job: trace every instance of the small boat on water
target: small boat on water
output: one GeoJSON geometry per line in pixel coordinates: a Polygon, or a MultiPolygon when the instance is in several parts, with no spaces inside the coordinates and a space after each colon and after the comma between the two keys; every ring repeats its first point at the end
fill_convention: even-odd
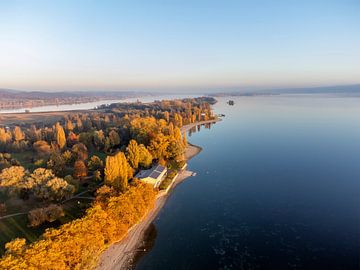
{"type": "Polygon", "coordinates": [[[230,105],[234,105],[234,101],[233,100],[229,100],[227,103],[230,105]]]}

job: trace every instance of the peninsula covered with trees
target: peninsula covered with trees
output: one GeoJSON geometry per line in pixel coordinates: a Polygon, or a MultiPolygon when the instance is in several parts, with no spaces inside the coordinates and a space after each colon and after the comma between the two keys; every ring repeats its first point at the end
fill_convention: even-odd
{"type": "Polygon", "coordinates": [[[1,239],[2,248],[1,269],[86,269],[94,267],[101,252],[111,244],[121,240],[130,228],[146,215],[154,205],[158,191],[154,187],[135,178],[136,173],[155,164],[160,164],[172,171],[179,170],[184,163],[184,152],[187,144],[186,135],[181,132],[181,126],[215,119],[210,106],[216,102],[214,98],[202,98],[156,101],[152,103],[118,103],[83,112],[65,113],[62,121],[50,124],[38,123],[0,126],[0,226],[4,234],[1,239]]]}

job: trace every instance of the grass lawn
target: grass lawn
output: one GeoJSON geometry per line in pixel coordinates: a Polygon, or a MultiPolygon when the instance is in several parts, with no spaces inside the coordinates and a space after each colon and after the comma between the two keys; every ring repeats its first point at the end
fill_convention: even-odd
{"type": "Polygon", "coordinates": [[[23,151],[25,152],[17,153],[13,153],[11,154],[13,158],[17,159],[20,163],[25,169],[34,170],[36,167],[33,163],[32,161],[35,156],[35,153],[32,151],[23,151]]]}
{"type": "Polygon", "coordinates": [[[11,217],[4,219],[0,219],[0,255],[4,253],[6,243],[18,237],[24,238],[29,242],[33,242],[37,240],[47,228],[56,228],[63,224],[67,223],[75,219],[82,217],[86,210],[93,201],[89,199],[81,199],[75,198],[63,204],[64,206],[65,216],[54,222],[50,223],[45,223],[35,228],[28,227],[28,222],[27,215],[22,215],[11,217]]]}
{"type": "Polygon", "coordinates": [[[1,230],[0,239],[0,252],[2,253],[4,252],[5,244],[15,238],[20,237],[25,237],[28,241],[32,242],[36,240],[42,233],[46,229],[40,227],[34,229],[27,227],[28,220],[27,219],[27,215],[21,215],[19,216],[12,217],[0,220],[0,232],[1,230]]]}
{"type": "MultiPolygon", "coordinates": [[[[86,198],[75,198],[68,201],[63,204],[65,215],[58,220],[51,223],[47,222],[35,228],[31,227],[28,227],[28,221],[27,214],[1,219],[0,220],[0,256],[5,250],[5,244],[10,241],[16,238],[25,238],[29,242],[34,242],[39,238],[47,228],[56,228],[75,219],[82,217],[93,201],[93,200],[86,198]]],[[[10,198],[4,194],[0,193],[0,202],[5,200],[7,208],[6,215],[17,213],[26,212],[34,208],[43,206],[44,205],[30,199],[26,201],[19,199],[10,198]]],[[[12,156],[18,160],[24,168],[28,169],[31,171],[35,169],[35,167],[32,161],[35,154],[31,151],[26,151],[19,153],[13,153],[12,156]]],[[[94,154],[105,160],[106,154],[98,152],[93,153],[94,154]]],[[[81,185],[77,193],[88,190],[89,187],[81,185]]],[[[94,195],[90,192],[86,192],[81,196],[86,197],[91,197],[94,195]]]]}

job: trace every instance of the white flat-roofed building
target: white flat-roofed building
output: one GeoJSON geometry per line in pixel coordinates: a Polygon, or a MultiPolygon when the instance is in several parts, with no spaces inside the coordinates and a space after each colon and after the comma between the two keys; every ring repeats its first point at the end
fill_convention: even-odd
{"type": "Polygon", "coordinates": [[[156,165],[151,168],[151,169],[146,170],[142,170],[134,177],[139,179],[141,179],[140,180],[153,185],[155,189],[156,188],[159,187],[160,184],[167,172],[167,168],[161,165],[156,165]]]}

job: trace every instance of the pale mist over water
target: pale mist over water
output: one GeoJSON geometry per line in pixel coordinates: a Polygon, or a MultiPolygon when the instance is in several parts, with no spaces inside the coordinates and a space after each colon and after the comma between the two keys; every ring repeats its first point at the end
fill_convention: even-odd
{"type": "Polygon", "coordinates": [[[350,269],[359,269],[360,237],[360,98],[354,98],[304,95],[299,96],[247,97],[234,98],[235,106],[226,105],[227,98],[221,98],[214,107],[216,112],[226,114],[224,120],[208,129],[203,128],[189,137],[189,141],[203,147],[203,151],[189,162],[189,169],[198,172],[196,176],[189,179],[175,189],[155,222],[156,235],[152,249],[141,257],[135,269],[350,269]]]}

